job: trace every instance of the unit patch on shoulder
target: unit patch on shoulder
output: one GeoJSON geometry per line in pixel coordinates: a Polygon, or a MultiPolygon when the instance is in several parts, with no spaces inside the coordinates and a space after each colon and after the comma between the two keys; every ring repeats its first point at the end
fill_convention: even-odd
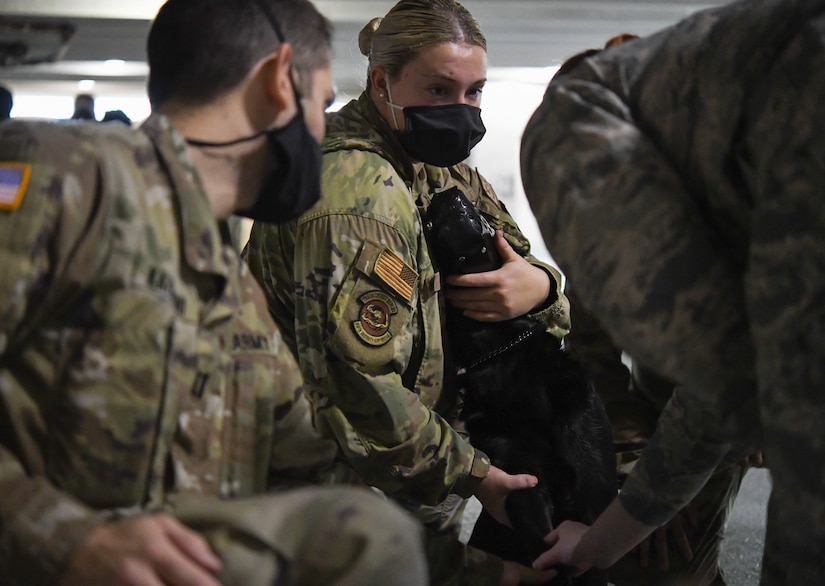
{"type": "Polygon", "coordinates": [[[384,248],[379,255],[375,262],[374,273],[405,300],[412,301],[414,288],[417,279],[419,275],[413,268],[408,265],[397,255],[388,248],[384,248]]]}
{"type": "Polygon", "coordinates": [[[12,162],[0,162],[0,210],[5,210],[12,211],[17,209],[22,202],[26,192],[31,172],[31,165],[27,164],[12,162]]]}
{"type": "Polygon", "coordinates": [[[392,337],[390,330],[392,315],[396,314],[398,310],[396,302],[388,295],[380,291],[376,290],[363,294],[359,299],[361,306],[358,320],[352,322],[353,327],[360,339],[370,346],[381,346],[387,343],[392,337]]]}

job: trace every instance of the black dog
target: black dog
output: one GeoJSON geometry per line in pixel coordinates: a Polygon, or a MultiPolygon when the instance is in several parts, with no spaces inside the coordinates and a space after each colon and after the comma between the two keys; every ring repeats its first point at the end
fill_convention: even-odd
{"type": "MultiPolygon", "coordinates": [[[[486,453],[494,464],[508,473],[531,473],[540,480],[536,488],[512,492],[505,505],[513,529],[503,526],[482,511],[469,543],[501,557],[528,565],[547,548],[542,538],[563,520],[576,520],[590,525],[616,495],[615,461],[610,422],[585,370],[540,323],[525,317],[497,323],[483,323],[464,317],[459,310],[447,310],[447,333],[454,363],[459,366],[454,374],[465,399],[462,414],[472,444],[486,453]]],[[[460,191],[456,188],[434,195],[423,222],[430,252],[443,275],[483,272],[501,267],[492,228],[460,191]]],[[[606,572],[593,569],[573,580],[565,567],[551,584],[607,585],[606,572]]]]}

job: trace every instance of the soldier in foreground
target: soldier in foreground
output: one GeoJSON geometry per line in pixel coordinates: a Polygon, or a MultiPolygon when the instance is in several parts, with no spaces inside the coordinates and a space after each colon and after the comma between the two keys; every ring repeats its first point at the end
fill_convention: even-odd
{"type": "Polygon", "coordinates": [[[563,268],[585,307],[599,319],[618,346],[678,385],[659,418],[658,427],[613,504],[590,528],[568,522],[546,537],[551,549],[537,561],[540,568],[562,563],[605,568],[684,507],[721,463],[740,461],[760,446],[773,477],[762,577],[763,586],[823,583],[825,576],[825,480],[819,464],[825,456],[824,409],[825,365],[825,217],[821,200],[825,187],[825,0],[745,0],[697,14],[660,33],[593,55],[551,83],[523,138],[522,167],[526,191],[550,252],[563,268]]]}
{"type": "Polygon", "coordinates": [[[10,122],[0,129],[0,248],[5,271],[0,287],[0,570],[3,585],[143,585],[292,584],[425,585],[426,568],[417,525],[403,512],[366,490],[339,487],[272,490],[331,477],[334,445],[315,434],[297,366],[269,316],[262,293],[229,243],[225,219],[235,211],[265,222],[286,222],[319,199],[319,142],[324,132],[323,110],[332,97],[329,24],[307,0],[170,0],[160,11],[148,36],[149,94],[155,111],[137,132],[123,126],[10,122]]]}

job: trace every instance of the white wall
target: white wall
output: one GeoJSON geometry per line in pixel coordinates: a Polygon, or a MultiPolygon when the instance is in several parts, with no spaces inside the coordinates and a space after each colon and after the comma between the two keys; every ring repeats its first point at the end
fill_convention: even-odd
{"type": "MultiPolygon", "coordinates": [[[[544,243],[523,191],[519,169],[519,152],[521,136],[528,120],[540,102],[548,82],[557,68],[515,68],[499,69],[491,68],[488,72],[489,80],[482,95],[482,117],[487,129],[487,135],[474,150],[468,162],[477,168],[488,179],[531,243],[535,255],[543,260],[555,264],[544,243]]],[[[66,87],[64,95],[39,95],[24,84],[15,91],[14,117],[69,118],[73,109],[73,94],[80,90],[73,84],[66,87]]],[[[121,109],[137,123],[149,115],[149,105],[142,86],[137,86],[127,95],[108,95],[109,89],[104,83],[90,91],[96,94],[96,114],[100,119],[106,110],[121,109]]]]}
{"type": "Polygon", "coordinates": [[[522,187],[520,172],[519,155],[521,136],[528,120],[540,103],[548,81],[555,72],[556,68],[501,71],[490,70],[490,80],[485,87],[482,96],[482,118],[487,129],[485,137],[474,150],[468,162],[475,167],[490,181],[500,199],[506,206],[530,241],[535,255],[542,260],[555,264],[544,243],[522,187]]]}

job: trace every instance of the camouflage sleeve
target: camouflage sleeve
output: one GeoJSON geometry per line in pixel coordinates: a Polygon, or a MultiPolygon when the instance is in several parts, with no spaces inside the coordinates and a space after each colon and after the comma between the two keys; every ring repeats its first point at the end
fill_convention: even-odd
{"type": "Polygon", "coordinates": [[[260,222],[254,222],[247,242],[242,252],[242,256],[255,278],[264,290],[267,306],[280,331],[281,335],[292,353],[297,356],[295,337],[294,293],[293,262],[296,225],[296,221],[276,225],[260,222]]]}
{"type": "Polygon", "coordinates": [[[551,283],[550,294],[544,305],[529,314],[531,318],[544,323],[547,327],[548,331],[559,338],[563,338],[571,329],[570,304],[565,294],[562,275],[557,269],[532,255],[529,241],[521,231],[516,222],[496,195],[492,185],[476,170],[472,172],[471,187],[474,192],[474,204],[496,230],[501,230],[509,244],[529,262],[545,271],[551,283]]]}
{"type": "Polygon", "coordinates": [[[631,376],[630,370],[622,358],[622,349],[616,346],[608,333],[597,319],[581,302],[576,292],[569,287],[566,293],[571,305],[571,320],[574,325],[565,339],[568,348],[583,362],[604,405],[612,425],[614,442],[620,443],[646,441],[652,432],[658,413],[649,405],[631,392],[630,386],[631,376]]]}
{"type": "Polygon", "coordinates": [[[336,470],[333,464],[336,453],[336,446],[332,440],[321,437],[313,421],[312,410],[307,397],[298,365],[292,353],[282,346],[277,357],[275,374],[279,389],[274,412],[274,426],[270,459],[270,478],[268,484],[270,488],[275,486],[282,487],[310,483],[314,484],[335,481],[336,470]]]}
{"type": "Polygon", "coordinates": [[[665,408],[657,431],[621,492],[622,503],[635,518],[648,525],[659,525],[686,504],[704,483],[737,435],[750,436],[758,427],[753,378],[754,366],[741,277],[726,255],[715,249],[713,235],[670,162],[634,123],[631,111],[618,96],[599,84],[563,77],[550,84],[540,107],[531,119],[523,137],[521,159],[525,190],[549,249],[588,309],[598,316],[615,342],[644,364],[655,365],[662,374],[684,385],[665,408]]]}
{"type": "MultiPolygon", "coordinates": [[[[95,199],[93,194],[83,192],[80,185],[94,185],[95,166],[87,163],[74,165],[71,173],[62,171],[51,162],[40,158],[41,146],[23,122],[3,124],[0,136],[0,191],[22,197],[16,210],[13,205],[0,206],[0,260],[4,273],[0,283],[0,496],[0,575],[10,584],[55,584],[67,556],[78,541],[103,520],[102,516],[55,487],[36,471],[44,469],[44,440],[37,432],[47,428],[39,401],[45,390],[37,380],[21,381],[14,379],[3,366],[10,360],[25,360],[23,341],[43,305],[46,295],[54,291],[56,275],[68,262],[78,236],[77,227],[83,227],[95,199]]],[[[51,147],[67,158],[83,156],[75,149],[61,144],[51,147]]]]}
{"type": "Polygon", "coordinates": [[[368,483],[394,495],[435,505],[451,492],[469,496],[483,477],[478,468],[486,462],[444,419],[427,407],[402,377],[412,361],[436,360],[437,356],[414,356],[414,336],[440,336],[440,329],[423,315],[418,301],[422,293],[420,278],[409,295],[403,295],[377,277],[374,271],[380,255],[385,254],[389,262],[421,270],[415,248],[422,237],[417,213],[403,182],[387,163],[370,163],[379,167],[374,174],[353,173],[353,177],[339,171],[352,163],[344,152],[325,155],[325,190],[340,189],[359,194],[358,201],[369,210],[353,208],[308,215],[298,226],[294,260],[296,290],[295,313],[298,354],[304,377],[313,393],[319,426],[335,436],[348,461],[368,483]]]}

